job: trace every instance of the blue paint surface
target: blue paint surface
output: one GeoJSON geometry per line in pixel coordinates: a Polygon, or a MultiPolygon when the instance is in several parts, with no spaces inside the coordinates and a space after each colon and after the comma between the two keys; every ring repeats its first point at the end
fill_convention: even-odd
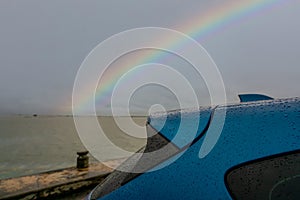
{"type": "Polygon", "coordinates": [[[180,112],[176,111],[169,113],[166,115],[150,116],[151,125],[154,129],[159,130],[160,134],[164,136],[174,144],[180,148],[181,148],[190,143],[198,136],[202,133],[205,128],[208,124],[212,111],[211,107],[206,109],[203,109],[195,111],[185,112],[180,112]],[[181,123],[181,128],[180,126],[181,123]],[[175,137],[176,134],[176,139],[175,137]]]}
{"type": "MultiPolygon", "coordinates": [[[[101,199],[132,199],[130,200],[142,199],[231,199],[224,182],[224,177],[226,170],[238,164],[251,160],[271,155],[298,149],[300,149],[300,99],[281,100],[269,102],[244,104],[227,107],[226,121],[221,136],[213,150],[204,159],[199,159],[198,154],[203,141],[203,138],[188,149],[180,158],[170,165],[160,170],[143,174],[120,188],[101,199]]],[[[216,113],[220,109],[225,108],[217,108],[216,113]]]]}
{"type": "Polygon", "coordinates": [[[271,100],[274,99],[270,97],[265,95],[259,94],[240,94],[239,97],[241,102],[249,102],[256,101],[267,100],[271,100]]]}

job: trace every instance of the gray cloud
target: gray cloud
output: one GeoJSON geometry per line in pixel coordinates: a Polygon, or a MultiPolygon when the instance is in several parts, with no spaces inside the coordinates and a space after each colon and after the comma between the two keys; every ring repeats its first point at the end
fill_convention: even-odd
{"type": "MultiPolygon", "coordinates": [[[[73,83],[78,69],[85,56],[99,43],[113,34],[132,28],[147,26],[154,26],[174,28],[184,32],[184,23],[195,20],[195,16],[201,17],[201,13],[209,9],[220,6],[224,1],[212,1],[208,3],[201,1],[136,1],[82,1],[78,0],[50,1],[25,0],[27,1],[1,0],[0,8],[0,113],[35,113],[50,114],[69,113],[71,101],[73,83]]],[[[217,64],[223,76],[230,99],[234,101],[238,92],[257,92],[266,93],[276,97],[282,97],[299,96],[299,80],[300,70],[299,66],[300,30],[299,24],[300,2],[296,1],[291,1],[287,3],[280,3],[270,10],[261,12],[216,32],[201,43],[211,55],[217,64]]],[[[142,105],[137,105],[139,110],[142,105]]]]}

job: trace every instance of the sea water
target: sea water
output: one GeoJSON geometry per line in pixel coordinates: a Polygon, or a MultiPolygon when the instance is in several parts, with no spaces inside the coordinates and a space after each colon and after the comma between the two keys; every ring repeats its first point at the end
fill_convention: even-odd
{"type": "MultiPolygon", "coordinates": [[[[77,133],[72,116],[23,116],[0,116],[0,179],[15,177],[32,174],[75,166],[76,164],[76,152],[86,150],[85,146],[81,142],[77,133]]],[[[97,117],[106,134],[109,134],[111,138],[126,147],[127,150],[134,152],[146,144],[146,139],[134,138],[123,133],[114,122],[114,117],[97,117]]],[[[142,126],[146,124],[146,117],[135,117],[133,121],[142,126]]],[[[90,156],[90,162],[97,162],[97,160],[90,156]]],[[[107,156],[107,160],[114,159],[118,157],[111,158],[112,157],[107,156]]],[[[120,117],[121,121],[126,117],[120,117]]],[[[103,153],[105,158],[105,150],[103,153]]]]}

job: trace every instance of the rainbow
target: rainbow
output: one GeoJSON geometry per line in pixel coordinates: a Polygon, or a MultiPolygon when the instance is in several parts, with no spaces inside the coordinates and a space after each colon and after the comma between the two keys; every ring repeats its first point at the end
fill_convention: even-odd
{"type": "MultiPolygon", "coordinates": [[[[225,28],[241,22],[242,20],[273,8],[284,2],[284,0],[252,0],[246,1],[243,0],[239,1],[227,1],[217,7],[208,10],[204,13],[201,13],[190,18],[180,23],[179,26],[174,27],[173,29],[184,33],[199,42],[204,40],[225,28]]],[[[110,102],[110,96],[113,89],[120,77],[134,67],[142,64],[149,63],[159,62],[162,56],[161,52],[157,50],[157,52],[141,56],[133,61],[130,61],[122,63],[122,67],[114,68],[110,69],[105,72],[105,76],[101,79],[95,95],[95,102],[100,105],[104,105],[110,102]]],[[[83,111],[87,104],[93,103],[94,93],[84,97],[79,105],[75,105],[75,109],[78,111],[83,111]]],[[[165,38],[166,43],[167,41],[166,49],[173,49],[177,46],[182,45],[182,41],[178,41],[170,40],[170,38],[165,38]]]]}
{"type": "Polygon", "coordinates": [[[251,0],[247,1],[241,0],[243,1],[232,1],[226,2],[218,7],[207,11],[199,15],[193,17],[191,18],[195,20],[187,20],[184,26],[176,28],[181,31],[198,41],[204,40],[207,37],[213,35],[211,34],[217,32],[222,29],[240,22],[248,17],[254,16],[256,14],[262,13],[262,11],[270,10],[281,3],[285,2],[282,0],[251,0]]]}

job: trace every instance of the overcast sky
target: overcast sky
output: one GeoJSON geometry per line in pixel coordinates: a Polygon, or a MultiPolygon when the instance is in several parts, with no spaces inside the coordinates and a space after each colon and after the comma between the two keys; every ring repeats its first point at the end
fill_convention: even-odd
{"type": "MultiPolygon", "coordinates": [[[[157,0],[147,1],[134,0],[124,1],[51,0],[47,1],[31,0],[0,0],[0,114],[30,114],[34,113],[45,114],[60,114],[71,113],[72,88],[77,71],[87,54],[99,43],[112,35],[132,28],[152,26],[170,28],[180,31],[186,32],[181,23],[188,23],[208,11],[212,13],[221,6],[236,2],[236,0],[192,1],[170,0],[161,1],[157,0]]],[[[264,93],[277,98],[299,96],[300,92],[299,82],[300,76],[300,28],[299,24],[300,14],[300,0],[282,0],[271,8],[252,15],[242,20],[238,20],[216,31],[206,38],[199,41],[209,53],[217,65],[223,77],[229,101],[237,101],[236,94],[253,92],[264,93]]],[[[152,97],[160,93],[148,92],[152,97]]],[[[137,110],[142,107],[138,101],[137,110]]],[[[155,91],[155,87],[149,89],[155,91]]]]}

